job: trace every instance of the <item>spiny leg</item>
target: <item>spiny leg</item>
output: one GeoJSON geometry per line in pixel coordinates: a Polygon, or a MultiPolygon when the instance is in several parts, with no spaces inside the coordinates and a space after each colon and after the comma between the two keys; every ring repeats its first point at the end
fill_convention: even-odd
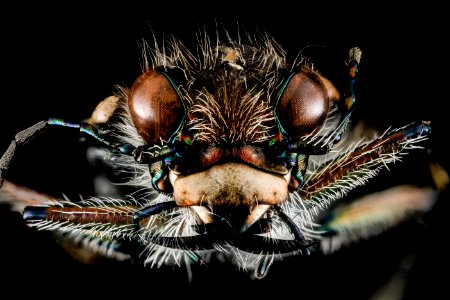
{"type": "Polygon", "coordinates": [[[140,221],[144,219],[153,215],[161,213],[161,212],[169,210],[173,208],[178,207],[177,203],[174,201],[166,201],[168,202],[163,202],[159,203],[143,208],[142,209],[135,212],[133,216],[133,221],[135,225],[139,227],[139,225],[140,221]]]}
{"type": "Polygon", "coordinates": [[[312,240],[306,240],[300,229],[290,217],[285,213],[283,211],[280,206],[274,206],[274,209],[277,214],[280,218],[288,227],[294,236],[295,241],[301,248],[306,250],[307,254],[309,254],[309,252],[308,247],[318,243],[318,241],[312,240]]]}
{"type": "Polygon", "coordinates": [[[87,249],[98,255],[114,258],[122,260],[137,256],[135,248],[139,241],[138,236],[135,234],[133,224],[133,214],[143,206],[134,201],[114,200],[106,198],[99,199],[95,198],[81,201],[77,203],[63,200],[55,200],[50,196],[48,200],[36,206],[27,206],[23,212],[23,219],[30,227],[34,227],[39,230],[48,231],[52,232],[55,236],[63,241],[63,246],[76,251],[74,253],[76,258],[82,249],[87,249]]]}
{"type": "Polygon", "coordinates": [[[282,210],[280,206],[274,206],[274,209],[275,211],[281,219],[282,220],[284,221],[291,231],[294,236],[296,240],[302,243],[305,241],[305,238],[298,227],[289,216],[286,215],[282,210]]]}
{"type": "MultiPolygon", "coordinates": [[[[142,209],[138,207],[126,209],[120,206],[84,206],[78,202],[67,206],[56,205],[44,206],[26,206],[23,212],[24,221],[41,229],[52,230],[58,232],[64,232],[79,240],[82,235],[89,239],[97,235],[103,236],[116,227],[131,227],[134,234],[129,229],[127,235],[136,235],[135,225],[141,220],[147,217],[178,206],[174,201],[159,203],[142,209]]],[[[33,138],[47,130],[49,126],[58,126],[75,129],[92,137],[96,140],[114,151],[131,156],[139,163],[151,164],[174,155],[174,149],[168,146],[146,145],[135,147],[129,144],[112,142],[94,126],[88,123],[72,123],[59,119],[50,118],[46,121],[42,121],[18,133],[3,156],[0,161],[0,183],[2,184],[6,174],[16,153],[18,146],[24,145],[33,138]]],[[[202,263],[199,255],[187,249],[186,253],[193,262],[202,263]]]]}
{"type": "Polygon", "coordinates": [[[71,255],[84,262],[90,262],[100,256],[104,256],[121,260],[137,257],[138,253],[139,239],[135,233],[132,222],[134,213],[144,206],[135,200],[118,200],[104,197],[87,199],[75,202],[68,200],[58,199],[53,196],[31,190],[25,187],[16,185],[6,180],[0,192],[0,198],[13,206],[13,210],[22,213],[24,222],[29,226],[42,231],[50,231],[56,239],[60,241],[62,246],[68,250],[71,255]]]}
{"type": "Polygon", "coordinates": [[[364,184],[366,180],[372,177],[384,166],[399,159],[402,150],[407,149],[416,148],[415,144],[425,139],[431,132],[431,128],[428,122],[421,122],[404,127],[387,133],[383,136],[355,149],[351,149],[319,168],[305,183],[298,191],[302,199],[308,201],[314,201],[320,205],[323,200],[325,204],[342,197],[346,192],[355,187],[364,184]]]}
{"type": "MultiPolygon", "coordinates": [[[[164,202],[145,207],[133,201],[102,199],[90,199],[79,202],[59,201],[54,200],[49,197],[48,201],[38,205],[24,207],[23,218],[27,224],[40,230],[48,230],[78,244],[86,244],[94,246],[94,250],[107,256],[118,257],[124,256],[120,253],[124,250],[134,252],[136,251],[126,247],[130,242],[134,245],[141,244],[142,240],[136,227],[140,220],[173,208],[177,207],[175,201],[164,202]]],[[[179,247],[172,243],[166,243],[161,246],[183,249],[187,257],[196,264],[200,265],[204,264],[200,255],[193,251],[194,247],[179,247]]],[[[160,240],[155,237],[153,239],[160,240]]]]}

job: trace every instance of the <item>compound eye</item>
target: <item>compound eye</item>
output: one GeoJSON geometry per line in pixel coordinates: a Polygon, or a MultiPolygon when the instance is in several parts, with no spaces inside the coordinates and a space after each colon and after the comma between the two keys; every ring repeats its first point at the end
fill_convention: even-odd
{"type": "Polygon", "coordinates": [[[185,114],[184,106],[171,81],[164,75],[155,70],[150,70],[145,72],[136,79],[129,93],[128,103],[132,120],[140,135],[144,138],[147,143],[152,144],[159,143],[161,139],[168,141],[173,134],[178,130],[185,114]]]}
{"type": "Polygon", "coordinates": [[[291,76],[278,102],[276,110],[277,117],[284,131],[291,137],[298,138],[310,133],[324,122],[328,112],[330,101],[339,96],[337,91],[329,81],[308,68],[302,68],[299,72],[291,76]]]}

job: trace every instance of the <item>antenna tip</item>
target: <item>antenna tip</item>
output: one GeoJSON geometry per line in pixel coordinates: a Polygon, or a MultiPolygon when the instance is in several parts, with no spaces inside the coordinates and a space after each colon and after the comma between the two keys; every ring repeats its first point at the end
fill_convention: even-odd
{"type": "Polygon", "coordinates": [[[361,59],[362,53],[361,49],[357,47],[354,47],[350,49],[349,54],[349,60],[351,61],[355,61],[359,64],[361,59]]]}

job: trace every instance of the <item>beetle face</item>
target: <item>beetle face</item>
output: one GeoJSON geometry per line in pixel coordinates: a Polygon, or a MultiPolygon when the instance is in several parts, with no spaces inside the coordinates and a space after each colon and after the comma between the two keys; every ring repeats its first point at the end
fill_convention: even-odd
{"type": "Polygon", "coordinates": [[[138,78],[131,89],[128,101],[133,122],[140,135],[150,144],[164,139],[176,149],[176,155],[150,168],[153,172],[153,178],[159,178],[153,185],[162,192],[171,193],[178,206],[192,208],[205,225],[225,218],[233,230],[241,231],[255,223],[271,206],[281,204],[287,200],[293,166],[286,154],[285,146],[288,141],[298,139],[318,129],[322,124],[328,112],[330,104],[329,95],[334,93],[334,88],[313,70],[303,67],[291,72],[287,71],[287,66],[280,66],[282,59],[274,55],[270,58],[272,62],[263,62],[268,56],[259,49],[243,45],[236,47],[219,46],[216,63],[209,68],[191,71],[188,78],[171,78],[172,69],[163,70],[156,68],[146,72],[138,78]]]}
{"type": "MultiPolygon", "coordinates": [[[[95,198],[74,202],[62,200],[24,208],[23,219],[32,226],[67,234],[69,239],[83,240],[96,248],[118,258],[143,252],[145,263],[158,266],[207,262],[214,254],[221,260],[225,258],[245,269],[254,271],[256,277],[262,278],[275,258],[285,255],[308,254],[312,251],[334,251],[341,245],[379,233],[380,225],[393,226],[413,211],[424,211],[433,204],[433,193],[425,189],[403,188],[372,197],[366,197],[343,209],[328,210],[329,204],[342,198],[351,190],[363,184],[388,164],[399,160],[407,149],[413,149],[431,133],[430,123],[425,121],[389,131],[368,141],[347,138],[344,134],[349,121],[355,96],[353,87],[361,55],[359,47],[349,50],[349,89],[342,98],[330,82],[305,64],[289,66],[270,39],[251,46],[233,43],[212,46],[207,37],[197,60],[176,41],[170,51],[154,50],[153,62],[122,97],[109,97],[101,103],[87,123],[75,124],[52,118],[38,123],[18,133],[0,162],[0,169],[7,170],[17,145],[23,144],[49,126],[77,128],[112,150],[109,163],[117,173],[131,179],[126,183],[137,188],[125,199],[95,198]]],[[[0,186],[3,178],[3,170],[0,175],[0,186]]]]}

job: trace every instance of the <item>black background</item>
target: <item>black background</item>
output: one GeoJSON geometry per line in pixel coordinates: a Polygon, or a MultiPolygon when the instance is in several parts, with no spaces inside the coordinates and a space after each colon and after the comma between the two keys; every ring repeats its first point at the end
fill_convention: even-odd
{"type": "MultiPolygon", "coordinates": [[[[160,42],[164,35],[174,34],[195,52],[195,35],[206,26],[206,31],[215,32],[216,24],[229,30],[233,37],[238,28],[251,32],[267,30],[285,49],[293,59],[302,48],[308,47],[304,53],[311,56],[319,70],[338,83],[344,73],[346,54],[350,47],[359,46],[363,51],[359,86],[360,92],[357,116],[380,128],[405,125],[410,122],[424,119],[433,121],[433,138],[430,142],[431,159],[449,168],[444,142],[449,128],[444,107],[448,99],[444,71],[448,70],[448,61],[442,8],[430,5],[426,7],[410,5],[394,7],[365,4],[363,8],[348,4],[337,6],[297,4],[296,8],[287,3],[255,4],[245,9],[242,3],[227,2],[206,5],[166,3],[129,6],[104,4],[97,7],[28,5],[1,10],[1,62],[0,151],[4,151],[15,133],[41,120],[54,117],[77,121],[89,116],[98,102],[116,91],[114,85],[130,86],[141,71],[139,42],[143,38],[150,41],[153,33],[160,42]]],[[[432,214],[426,226],[409,224],[389,232],[385,235],[329,257],[297,258],[276,266],[264,281],[254,282],[230,266],[220,264],[198,272],[192,284],[188,284],[184,270],[149,270],[139,266],[105,261],[93,266],[81,265],[71,259],[49,235],[28,230],[20,221],[20,215],[1,206],[1,273],[9,279],[0,290],[8,290],[11,282],[21,286],[39,287],[36,293],[57,287],[81,294],[86,287],[101,292],[126,291],[131,297],[141,293],[151,295],[160,291],[171,294],[176,290],[192,291],[201,296],[204,288],[213,287],[215,292],[239,295],[238,286],[257,294],[271,291],[283,295],[328,297],[333,296],[360,299],[367,299],[392,275],[405,253],[416,253],[415,265],[408,281],[406,298],[412,299],[419,295],[435,295],[446,290],[436,274],[446,260],[440,243],[444,240],[446,231],[442,215],[449,204],[439,204],[439,211],[432,214]]],[[[92,191],[91,175],[84,160],[83,148],[78,145],[77,134],[57,131],[31,143],[19,155],[8,175],[8,179],[53,195],[88,196],[92,191]]],[[[396,171],[385,181],[422,183],[419,166],[396,171]]],[[[408,164],[416,166],[421,164],[411,159],[408,164]]]]}

